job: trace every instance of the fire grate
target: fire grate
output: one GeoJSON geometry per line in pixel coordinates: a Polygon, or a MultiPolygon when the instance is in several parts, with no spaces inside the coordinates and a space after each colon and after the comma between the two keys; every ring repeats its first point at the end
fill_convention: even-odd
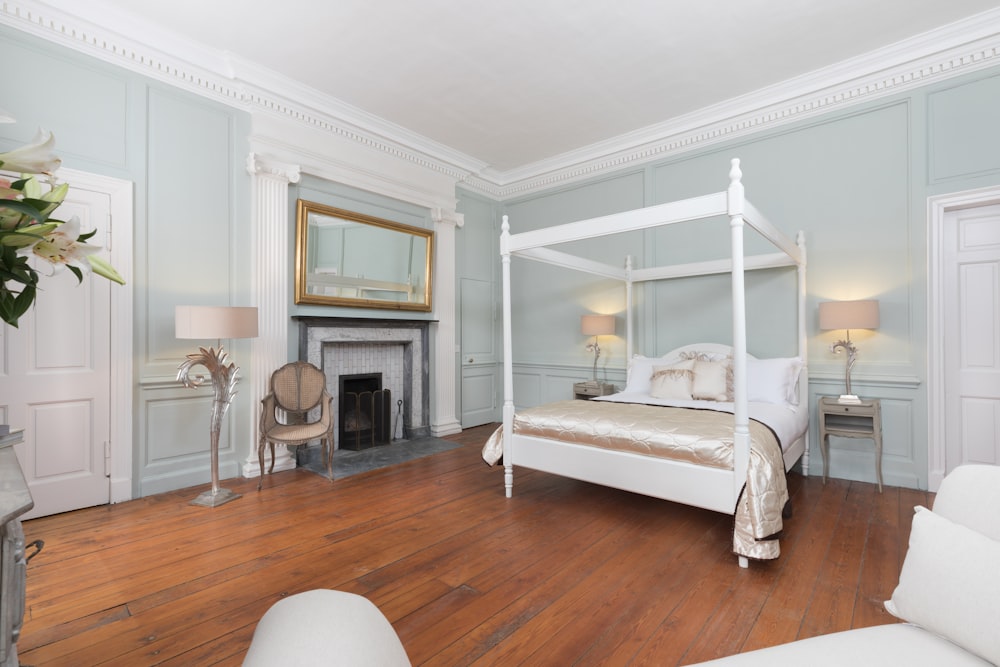
{"type": "Polygon", "coordinates": [[[392,439],[391,424],[391,393],[389,389],[382,389],[382,373],[339,375],[339,434],[339,445],[341,449],[360,450],[389,443],[392,439]]]}

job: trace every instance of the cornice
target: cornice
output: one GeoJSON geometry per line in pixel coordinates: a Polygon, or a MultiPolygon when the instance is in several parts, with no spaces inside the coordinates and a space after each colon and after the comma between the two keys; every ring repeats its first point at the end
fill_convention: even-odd
{"type": "Polygon", "coordinates": [[[102,12],[101,27],[74,13],[80,11],[78,0],[3,0],[0,4],[0,23],[189,91],[253,113],[272,114],[355,143],[453,179],[457,185],[500,201],[675,155],[897,93],[998,64],[1000,53],[1000,8],[731,100],[673,119],[509,171],[497,172],[482,162],[247,61],[178,38],[154,27],[102,12]],[[128,38],[129,34],[143,34],[143,42],[128,38]]]}
{"type": "Polygon", "coordinates": [[[213,50],[166,33],[149,24],[139,24],[110,9],[101,13],[103,26],[71,13],[80,9],[80,4],[67,0],[54,0],[44,3],[27,0],[4,0],[0,5],[0,23],[171,85],[253,113],[267,113],[300,123],[445,175],[457,181],[485,167],[484,163],[282,76],[228,53],[213,50]],[[142,34],[146,39],[140,42],[130,38],[127,34],[142,34]]]}
{"type": "Polygon", "coordinates": [[[839,63],[665,122],[510,171],[478,175],[492,185],[492,196],[502,200],[682,153],[902,92],[938,81],[1000,64],[1000,13],[998,9],[856,58],[839,63]]]}

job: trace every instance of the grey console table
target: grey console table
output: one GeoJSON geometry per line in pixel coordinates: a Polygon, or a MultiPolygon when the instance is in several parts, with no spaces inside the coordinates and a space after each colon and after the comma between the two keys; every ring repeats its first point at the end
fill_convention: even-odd
{"type": "MultiPolygon", "coordinates": [[[[18,667],[18,662],[16,645],[23,622],[25,607],[27,555],[24,535],[19,517],[30,510],[34,504],[13,448],[22,438],[22,432],[16,431],[0,437],[0,667],[18,667]]],[[[33,544],[36,549],[41,549],[41,541],[33,544]]]]}

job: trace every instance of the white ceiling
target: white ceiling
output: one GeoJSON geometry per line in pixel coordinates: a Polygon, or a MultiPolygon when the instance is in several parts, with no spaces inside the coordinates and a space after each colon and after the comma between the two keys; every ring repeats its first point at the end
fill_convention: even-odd
{"type": "MultiPolygon", "coordinates": [[[[222,63],[236,70],[265,69],[301,83],[336,102],[337,112],[413,134],[475,166],[477,171],[500,183],[582,153],[608,153],[685,117],[690,126],[700,111],[735,104],[735,98],[792,81],[806,81],[810,72],[834,73],[830,66],[850,60],[856,69],[862,55],[1000,6],[996,0],[287,0],[87,0],[45,0],[46,4],[174,52],[184,43],[190,59],[212,60],[201,64],[217,71],[222,63]]],[[[996,11],[981,20],[996,24],[996,11]]]]}

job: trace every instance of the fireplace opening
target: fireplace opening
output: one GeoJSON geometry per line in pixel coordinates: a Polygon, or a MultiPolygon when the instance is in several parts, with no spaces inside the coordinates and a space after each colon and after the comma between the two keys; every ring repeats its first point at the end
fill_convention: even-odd
{"type": "Polygon", "coordinates": [[[390,443],[391,439],[391,393],[389,389],[382,389],[382,373],[369,373],[363,374],[339,375],[339,446],[344,449],[359,450],[390,443]]]}

